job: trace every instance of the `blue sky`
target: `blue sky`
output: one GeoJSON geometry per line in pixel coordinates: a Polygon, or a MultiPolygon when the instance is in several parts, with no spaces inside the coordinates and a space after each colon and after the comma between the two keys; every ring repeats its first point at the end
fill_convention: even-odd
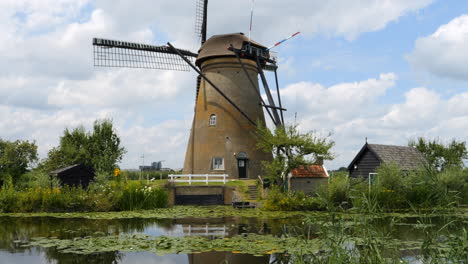
{"type": "MultiPolygon", "coordinates": [[[[345,0],[302,0],[278,1],[256,0],[252,38],[268,46],[298,30],[303,33],[274,49],[280,57],[280,84],[289,122],[293,122],[295,112],[300,129],[304,131],[314,130],[322,134],[332,133],[337,159],[325,163],[328,168],[347,166],[367,138],[372,143],[406,145],[408,140],[420,136],[430,138],[468,140],[468,2],[452,0],[364,0],[356,2],[345,0]]],[[[161,45],[170,41],[179,47],[194,50],[198,48],[194,31],[195,0],[167,1],[138,0],[130,1],[94,0],[3,0],[0,4],[0,57],[0,137],[11,140],[21,139],[36,140],[42,158],[52,146],[56,146],[63,130],[81,125],[90,128],[96,118],[112,118],[128,152],[120,166],[135,169],[141,162],[140,155],[145,154],[147,160],[166,160],[165,166],[176,168],[182,167],[193,112],[195,89],[195,74],[191,72],[167,72],[154,70],[93,68],[91,38],[98,37],[161,45]]],[[[210,1],[208,35],[243,31],[247,33],[251,0],[231,1],[210,1]]]]}

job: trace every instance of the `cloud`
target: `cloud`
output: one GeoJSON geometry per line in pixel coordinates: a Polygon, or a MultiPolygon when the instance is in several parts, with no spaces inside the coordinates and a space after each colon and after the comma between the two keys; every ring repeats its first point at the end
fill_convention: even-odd
{"type": "Polygon", "coordinates": [[[171,71],[162,71],[155,74],[151,71],[138,69],[114,69],[109,71],[107,70],[99,71],[97,69],[93,79],[85,80],[61,80],[48,96],[48,104],[61,107],[80,106],[109,107],[125,107],[140,106],[143,104],[158,104],[167,100],[177,100],[176,96],[187,88],[193,88],[195,78],[193,74],[187,74],[171,71]]]}
{"type": "MultiPolygon", "coordinates": [[[[89,129],[96,118],[112,118],[123,143],[128,150],[122,164],[123,168],[136,168],[143,153],[151,160],[166,160],[165,165],[177,168],[182,166],[193,113],[194,97],[194,74],[131,69],[93,69],[91,38],[96,37],[157,44],[171,41],[178,47],[196,50],[199,46],[194,41],[195,0],[168,1],[58,0],[29,1],[25,0],[1,0],[0,5],[0,69],[0,137],[10,139],[24,139],[37,140],[42,158],[52,146],[56,146],[64,128],[83,125],[89,129]]],[[[459,135],[466,131],[467,93],[446,99],[425,87],[407,92],[403,103],[381,106],[377,101],[396,85],[397,77],[395,73],[384,73],[369,79],[326,86],[318,83],[298,82],[282,88],[285,106],[298,113],[302,130],[334,131],[333,139],[337,141],[336,152],[341,154],[333,165],[345,165],[362,143],[365,136],[374,137],[376,142],[405,144],[398,132],[408,127],[404,137],[424,133],[431,135],[459,135]],[[432,103],[429,108],[419,97],[432,103]],[[438,119],[428,119],[432,115],[438,119]],[[418,128],[424,122],[429,123],[418,128]]],[[[306,38],[322,35],[355,40],[362,34],[380,30],[398,19],[428,6],[433,0],[381,0],[346,1],[342,0],[321,1],[316,0],[271,1],[258,0],[255,5],[253,38],[265,44],[273,43],[297,30],[301,30],[306,38]]],[[[248,30],[250,0],[239,1],[209,1],[208,35],[248,30]]],[[[295,58],[290,56],[285,63],[294,62],[295,58]]],[[[292,68],[289,74],[297,76],[292,68]]]]}
{"type": "MultiPolygon", "coordinates": [[[[379,1],[371,0],[356,1],[336,0],[325,1],[317,0],[292,0],[290,1],[256,1],[255,4],[252,36],[257,40],[267,44],[272,43],[298,30],[309,35],[320,34],[343,37],[349,40],[355,39],[362,33],[381,30],[387,25],[403,16],[432,4],[433,0],[383,0],[379,1]]],[[[159,1],[137,0],[129,2],[124,1],[98,0],[95,7],[104,10],[118,21],[127,21],[120,26],[127,29],[140,25],[153,23],[159,26],[159,30],[172,39],[187,44],[194,37],[195,1],[191,0],[167,1],[159,1]]],[[[220,34],[234,32],[245,32],[249,29],[250,9],[250,0],[240,1],[210,1],[208,12],[208,35],[220,34]]]]}
{"type": "Polygon", "coordinates": [[[429,72],[440,77],[455,79],[459,80],[468,81],[468,67],[465,66],[468,59],[468,15],[465,14],[455,18],[447,24],[440,26],[437,31],[430,35],[416,40],[414,49],[411,54],[406,56],[407,60],[412,64],[415,69],[429,72]]]}
{"type": "Polygon", "coordinates": [[[306,117],[310,123],[321,122],[326,119],[329,122],[341,122],[355,115],[366,111],[368,105],[377,98],[382,95],[390,88],[394,86],[397,76],[393,73],[385,73],[380,75],[378,79],[373,78],[358,82],[342,83],[326,87],[320,84],[305,82],[298,83],[289,85],[281,90],[281,95],[291,104],[303,109],[305,108],[310,113],[315,113],[306,117]],[[346,111],[343,111],[343,106],[346,106],[346,111]]]}
{"type": "MultiPolygon", "coordinates": [[[[378,99],[384,96],[389,89],[393,89],[397,84],[397,76],[393,73],[382,73],[379,77],[356,82],[342,83],[326,87],[318,83],[301,82],[289,85],[281,90],[283,101],[286,108],[295,108],[299,114],[297,122],[302,131],[313,130],[322,135],[332,132],[331,139],[336,142],[334,152],[338,155],[336,159],[326,164],[330,169],[348,165],[364,143],[366,138],[372,143],[402,145],[406,145],[409,140],[421,136],[429,138],[439,138],[447,140],[454,138],[458,140],[468,141],[468,121],[468,92],[455,94],[448,98],[444,98],[436,91],[423,87],[412,88],[405,93],[403,102],[395,103],[383,103],[378,99]]],[[[287,111],[289,120],[293,119],[293,113],[287,111]]]]}

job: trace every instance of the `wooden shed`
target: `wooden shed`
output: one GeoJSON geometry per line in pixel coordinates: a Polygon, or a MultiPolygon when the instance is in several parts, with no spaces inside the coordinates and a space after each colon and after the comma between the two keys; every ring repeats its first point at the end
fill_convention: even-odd
{"type": "Polygon", "coordinates": [[[67,185],[76,187],[81,186],[84,188],[88,187],[89,183],[94,180],[95,174],[93,170],[81,164],[77,164],[63,168],[50,172],[50,176],[56,176],[59,181],[61,186],[67,185]]]}
{"type": "Polygon", "coordinates": [[[301,191],[308,195],[313,195],[318,189],[322,184],[327,184],[329,176],[327,171],[324,166],[319,164],[314,164],[316,165],[301,166],[297,168],[292,170],[289,177],[289,185],[291,191],[301,191]]]}
{"type": "Polygon", "coordinates": [[[384,145],[378,144],[370,144],[366,143],[348,166],[349,175],[354,178],[361,177],[366,179],[369,177],[369,173],[375,173],[377,168],[383,163],[394,163],[399,166],[401,170],[406,171],[415,170],[428,163],[424,157],[416,148],[405,146],[384,145]]]}

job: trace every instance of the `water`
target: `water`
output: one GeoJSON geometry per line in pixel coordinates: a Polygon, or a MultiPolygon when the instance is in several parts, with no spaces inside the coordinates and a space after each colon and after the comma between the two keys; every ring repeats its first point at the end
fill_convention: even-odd
{"type": "MultiPolygon", "coordinates": [[[[75,218],[31,217],[14,217],[2,216],[0,220],[0,263],[89,263],[153,263],[176,264],[216,263],[245,264],[270,263],[277,256],[267,254],[256,256],[234,252],[220,252],[214,251],[195,254],[170,254],[161,256],[148,252],[122,252],[118,251],[95,253],[91,255],[87,255],[64,253],[54,247],[22,246],[32,238],[43,237],[56,237],[60,239],[72,239],[78,237],[111,236],[129,234],[144,234],[156,237],[161,236],[181,237],[186,236],[202,236],[211,239],[223,237],[232,237],[240,234],[249,233],[264,235],[270,234],[276,236],[300,234],[304,229],[304,219],[298,217],[282,219],[265,219],[246,217],[198,218],[168,219],[122,219],[102,220],[75,218]]],[[[418,241],[425,235],[421,229],[415,228],[418,219],[413,217],[401,220],[395,227],[392,237],[403,241],[418,241]]],[[[306,228],[311,239],[319,239],[320,224],[312,224],[306,228]]],[[[430,223],[436,223],[430,228],[438,229],[448,220],[437,218],[433,218],[430,223]]],[[[389,219],[382,219],[374,223],[384,230],[388,224],[389,219]]],[[[402,252],[410,258],[414,252],[402,252]]]]}

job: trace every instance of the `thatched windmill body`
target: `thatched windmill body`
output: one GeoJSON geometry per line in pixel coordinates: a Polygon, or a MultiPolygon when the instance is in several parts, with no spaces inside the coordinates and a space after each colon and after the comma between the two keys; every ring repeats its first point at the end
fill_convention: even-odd
{"type": "Polygon", "coordinates": [[[281,126],[283,122],[282,107],[276,78],[276,84],[279,106],[275,104],[263,71],[264,69],[274,71],[276,77],[276,64],[275,60],[270,59],[269,49],[262,45],[251,40],[241,33],[216,35],[206,41],[207,13],[207,0],[198,0],[197,11],[197,17],[202,45],[197,53],[178,49],[169,43],[165,46],[156,46],[110,40],[98,39],[93,40],[95,66],[149,68],[153,69],[186,70],[190,67],[198,72],[195,111],[189,141],[185,157],[183,174],[228,174],[230,178],[255,178],[261,174],[261,162],[272,159],[272,154],[263,152],[256,147],[257,139],[255,135],[256,126],[259,122],[265,123],[263,107],[276,126],[281,126]],[[258,80],[259,74],[268,99],[267,105],[261,97],[258,80]]]}

